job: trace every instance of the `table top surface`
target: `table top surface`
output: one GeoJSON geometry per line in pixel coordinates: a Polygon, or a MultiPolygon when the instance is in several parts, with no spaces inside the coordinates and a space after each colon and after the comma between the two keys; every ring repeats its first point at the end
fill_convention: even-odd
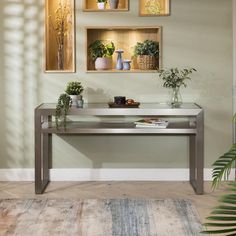
{"type": "MultiPolygon", "coordinates": [[[[164,103],[141,103],[139,107],[140,108],[109,108],[108,104],[106,103],[85,103],[83,108],[75,108],[78,109],[82,110],[89,109],[106,109],[110,110],[119,109],[133,109],[131,110],[138,109],[174,109],[178,110],[185,109],[202,109],[198,104],[194,103],[184,103],[178,108],[172,108],[170,104],[164,103]]],[[[56,107],[56,103],[43,103],[37,108],[40,109],[55,109],[56,107]]]]}
{"type": "MultiPolygon", "coordinates": [[[[141,103],[139,108],[109,108],[108,103],[90,103],[86,104],[85,103],[83,108],[77,108],[76,106],[72,106],[68,111],[68,115],[73,115],[78,116],[82,115],[101,116],[196,116],[204,111],[200,106],[194,103],[186,103],[182,104],[180,108],[173,108],[169,105],[165,103],[141,103]]],[[[42,115],[55,115],[56,109],[56,103],[44,103],[36,108],[36,112],[42,115]]]]}

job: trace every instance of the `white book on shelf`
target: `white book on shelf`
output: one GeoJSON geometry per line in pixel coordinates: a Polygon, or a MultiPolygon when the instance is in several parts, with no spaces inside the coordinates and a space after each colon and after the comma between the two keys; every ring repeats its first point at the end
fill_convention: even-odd
{"type": "Polygon", "coordinates": [[[145,128],[156,129],[154,128],[159,129],[167,128],[167,126],[150,126],[140,125],[136,125],[136,128],[145,128]]]}
{"type": "Polygon", "coordinates": [[[144,119],[134,122],[137,128],[165,128],[167,127],[169,122],[165,120],[155,119],[144,119]]]}

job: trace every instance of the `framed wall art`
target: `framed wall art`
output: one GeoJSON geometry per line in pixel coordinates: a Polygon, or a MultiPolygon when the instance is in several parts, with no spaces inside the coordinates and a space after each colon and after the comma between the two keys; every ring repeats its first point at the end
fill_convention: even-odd
{"type": "Polygon", "coordinates": [[[139,0],[139,15],[142,16],[166,16],[170,15],[170,0],[139,0]]]}

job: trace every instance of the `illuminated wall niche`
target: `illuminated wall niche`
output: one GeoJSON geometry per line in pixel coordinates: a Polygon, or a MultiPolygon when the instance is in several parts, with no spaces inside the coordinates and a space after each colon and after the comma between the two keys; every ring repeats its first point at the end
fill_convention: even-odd
{"type": "Polygon", "coordinates": [[[157,71],[155,70],[140,70],[138,66],[137,59],[133,54],[134,48],[137,42],[142,42],[147,39],[159,42],[159,57],[157,63],[158,63],[157,68],[162,69],[162,28],[158,26],[147,26],[137,27],[133,26],[121,27],[113,27],[115,26],[110,27],[106,27],[87,27],[87,72],[100,73],[107,73],[116,72],[123,73],[121,72],[130,73],[146,73],[150,72],[152,73],[157,71]],[[123,49],[124,51],[123,56],[122,54],[123,59],[131,59],[131,70],[116,70],[115,68],[117,57],[116,53],[113,54],[112,59],[113,60],[112,65],[112,69],[108,70],[95,70],[95,64],[90,55],[88,48],[90,44],[97,40],[110,41],[114,43],[116,49],[123,49]]]}
{"type": "Polygon", "coordinates": [[[45,0],[45,51],[46,55],[45,66],[45,72],[75,72],[75,19],[74,12],[75,6],[74,0],[45,0]]]}

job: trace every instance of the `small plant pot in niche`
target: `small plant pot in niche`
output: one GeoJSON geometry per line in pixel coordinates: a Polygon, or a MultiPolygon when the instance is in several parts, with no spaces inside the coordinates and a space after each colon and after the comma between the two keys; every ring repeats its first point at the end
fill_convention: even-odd
{"type": "Polygon", "coordinates": [[[154,56],[146,55],[139,55],[137,58],[137,60],[138,66],[140,70],[155,70],[157,67],[157,60],[154,56]]]}
{"type": "Polygon", "coordinates": [[[77,108],[78,104],[78,100],[82,100],[82,95],[69,95],[71,99],[72,102],[72,106],[76,106],[77,108]]]}
{"type": "Polygon", "coordinates": [[[142,70],[152,70],[157,69],[159,54],[159,42],[151,40],[146,40],[143,42],[137,42],[134,49],[134,56],[136,56],[139,69],[142,70]]]}
{"type": "Polygon", "coordinates": [[[119,4],[119,0],[109,0],[110,9],[117,9],[119,4]]]}
{"type": "Polygon", "coordinates": [[[131,60],[124,60],[123,63],[123,70],[130,70],[131,68],[131,60]]]}
{"type": "Polygon", "coordinates": [[[88,49],[89,51],[90,57],[95,63],[95,69],[98,70],[107,70],[112,68],[112,56],[115,50],[115,46],[113,42],[112,41],[102,40],[97,40],[95,41],[89,45],[88,49]]]}
{"type": "Polygon", "coordinates": [[[110,57],[98,57],[95,61],[95,69],[98,70],[108,70],[112,68],[112,58],[110,57]]]}
{"type": "Polygon", "coordinates": [[[105,9],[106,3],[107,2],[99,2],[97,3],[98,9],[103,10],[105,9]]]}

